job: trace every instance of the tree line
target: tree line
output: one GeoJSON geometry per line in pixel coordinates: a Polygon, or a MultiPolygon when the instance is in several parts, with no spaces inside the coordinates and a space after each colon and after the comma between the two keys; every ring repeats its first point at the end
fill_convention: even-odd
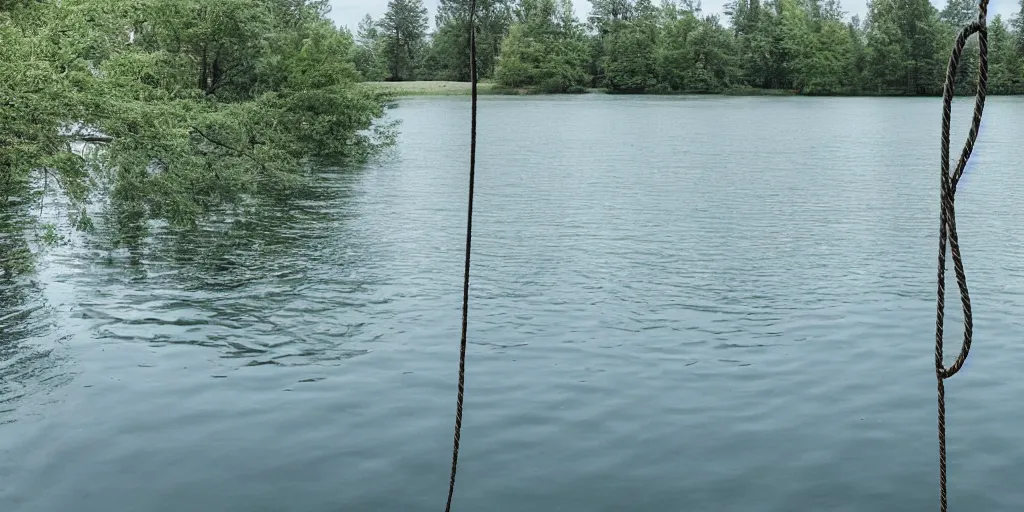
{"type": "MultiPolygon", "coordinates": [[[[777,90],[823,95],[941,95],[949,53],[957,31],[978,16],[975,0],[951,0],[939,11],[927,0],[870,0],[865,18],[847,17],[838,0],[732,0],[722,16],[703,13],[698,0],[664,0],[657,6],[650,0],[591,0],[592,8],[586,20],[576,18],[570,0],[478,0],[477,30],[479,79],[491,79],[506,87],[541,92],[581,92],[595,87],[621,93],[716,93],[736,91],[777,90]]],[[[441,0],[433,31],[428,31],[428,14],[422,0],[390,0],[386,13],[379,20],[366,15],[357,27],[355,62],[364,79],[372,81],[441,80],[469,81],[468,0],[441,0]]],[[[994,94],[1024,94],[1024,2],[1019,12],[1006,21],[999,15],[989,20],[989,91],[994,94]]],[[[977,76],[977,36],[972,36],[958,72],[958,93],[972,92],[977,76]]]]}

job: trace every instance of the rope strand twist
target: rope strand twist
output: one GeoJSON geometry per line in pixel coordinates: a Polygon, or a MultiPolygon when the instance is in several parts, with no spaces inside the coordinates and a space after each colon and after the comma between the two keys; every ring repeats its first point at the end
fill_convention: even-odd
{"type": "Polygon", "coordinates": [[[953,376],[963,367],[971,348],[973,329],[973,321],[971,305],[957,232],[954,209],[956,186],[964,171],[973,150],[979,130],[985,102],[988,74],[987,8],[988,0],[980,0],[978,19],[962,29],[956,38],[947,69],[943,93],[940,193],[941,200],[938,273],[935,361],[935,369],[937,380],[940,484],[940,512],[947,512],[947,478],[944,380],[953,376]],[[949,162],[951,106],[955,88],[955,78],[960,59],[968,38],[978,33],[980,59],[978,83],[971,127],[956,168],[951,175],[949,162]],[[943,342],[946,254],[947,238],[952,257],[955,276],[960,293],[964,319],[964,338],[959,355],[951,366],[944,367],[943,342]]]}
{"type": "Polygon", "coordinates": [[[468,310],[469,296],[471,241],[475,175],[478,85],[477,74],[476,19],[476,0],[471,0],[469,16],[470,46],[471,102],[471,120],[468,205],[466,234],[463,291],[462,319],[456,415],[449,487],[445,512],[450,512],[454,493],[463,415],[465,380],[465,366],[467,347],[468,310]]]}

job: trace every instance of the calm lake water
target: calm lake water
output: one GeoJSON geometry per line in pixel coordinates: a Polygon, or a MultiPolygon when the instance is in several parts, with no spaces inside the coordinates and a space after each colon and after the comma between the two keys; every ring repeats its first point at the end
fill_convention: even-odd
{"type": "MultiPolygon", "coordinates": [[[[940,99],[646,98],[594,96],[480,99],[480,141],[465,422],[455,509],[463,511],[868,511],[937,509],[938,483],[933,353],[940,99]]],[[[34,274],[0,283],[0,509],[6,512],[323,511],[442,511],[449,472],[457,371],[469,110],[468,98],[403,99],[392,114],[403,120],[400,145],[391,156],[361,170],[326,177],[323,188],[287,208],[269,208],[247,223],[222,222],[193,237],[156,236],[137,260],[90,238],[46,252],[34,274]]],[[[975,345],[966,369],[947,383],[951,510],[1017,510],[1024,501],[1024,449],[1021,366],[1024,361],[1024,173],[1024,99],[990,99],[978,148],[957,195],[958,222],[976,318],[975,345]]],[[[951,294],[949,355],[959,347],[957,299],[951,294]]],[[[968,122],[969,99],[956,108],[957,152],[968,122]]]]}

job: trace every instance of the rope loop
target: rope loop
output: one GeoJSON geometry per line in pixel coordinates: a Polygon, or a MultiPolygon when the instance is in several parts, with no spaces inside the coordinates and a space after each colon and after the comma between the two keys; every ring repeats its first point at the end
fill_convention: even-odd
{"type": "Polygon", "coordinates": [[[939,379],[946,379],[956,374],[962,367],[970,351],[973,327],[969,295],[963,269],[955,218],[955,197],[956,187],[972,154],[980,127],[986,96],[988,73],[987,44],[987,28],[983,18],[964,27],[958,35],[948,65],[943,98],[941,161],[941,215],[940,238],[938,320],[936,342],[936,374],[939,379]],[[959,160],[952,175],[950,171],[950,140],[951,106],[954,94],[956,73],[967,39],[976,32],[979,36],[980,64],[975,106],[970,130],[959,160]],[[942,324],[944,303],[945,259],[947,237],[954,262],[954,268],[963,306],[964,318],[964,340],[958,357],[951,366],[945,367],[943,361],[942,324]]]}
{"type": "Polygon", "coordinates": [[[935,369],[937,380],[939,457],[940,469],[940,512],[946,512],[948,508],[947,497],[944,380],[953,376],[961,370],[970,352],[973,334],[973,316],[955,221],[955,199],[956,187],[963,174],[976,143],[985,104],[988,76],[988,36],[986,20],[988,0],[980,0],[978,19],[962,29],[958,34],[949,60],[943,94],[943,105],[941,151],[940,195],[941,199],[937,299],[935,355],[935,369]],[[977,32],[979,41],[979,72],[974,111],[970,131],[954,171],[950,173],[949,149],[950,139],[951,106],[955,90],[956,73],[967,39],[977,32]],[[955,276],[960,293],[964,317],[964,333],[960,352],[953,364],[948,367],[944,366],[943,340],[946,254],[947,239],[952,258],[955,276]]]}

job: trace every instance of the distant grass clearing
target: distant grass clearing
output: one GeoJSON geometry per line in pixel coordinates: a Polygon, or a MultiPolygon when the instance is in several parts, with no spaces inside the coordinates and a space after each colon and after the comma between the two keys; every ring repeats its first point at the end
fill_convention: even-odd
{"type": "MultiPolygon", "coordinates": [[[[469,95],[471,91],[471,82],[441,81],[408,81],[406,82],[364,82],[365,86],[386,90],[398,96],[434,95],[469,95]]],[[[493,93],[499,91],[494,82],[479,82],[478,87],[478,94],[493,93]]]]}

